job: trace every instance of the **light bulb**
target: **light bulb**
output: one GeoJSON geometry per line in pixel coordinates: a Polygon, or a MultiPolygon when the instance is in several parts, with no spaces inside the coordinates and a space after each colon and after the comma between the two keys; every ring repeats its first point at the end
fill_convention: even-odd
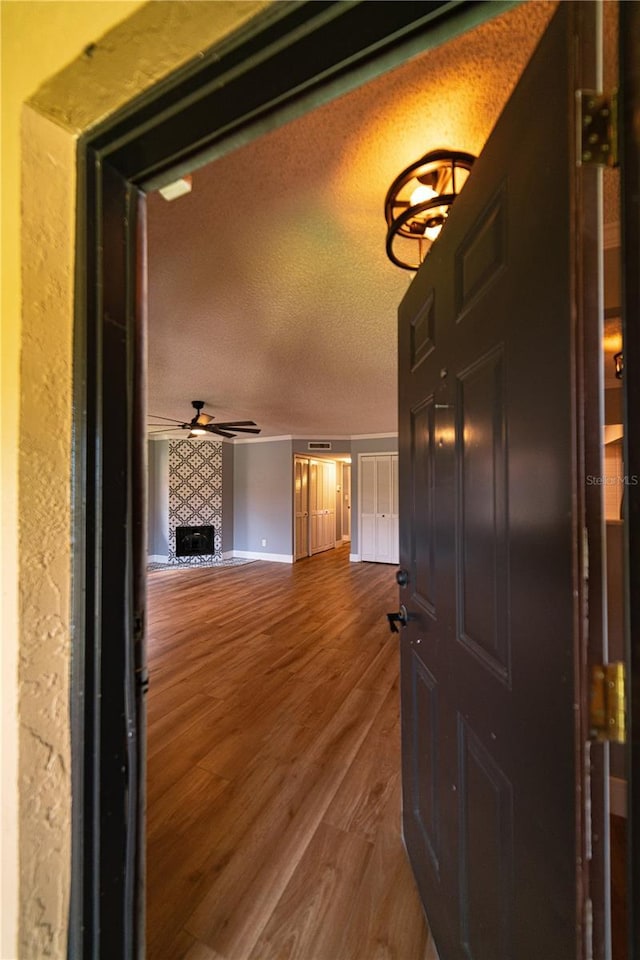
{"type": "Polygon", "coordinates": [[[427,227],[424,232],[424,236],[432,242],[436,240],[438,237],[442,228],[442,223],[427,227]]]}
{"type": "Polygon", "coordinates": [[[410,197],[410,205],[415,205],[437,197],[438,193],[431,186],[421,184],[413,191],[410,197]]]}
{"type": "Polygon", "coordinates": [[[203,429],[196,427],[195,427],[191,429],[189,436],[189,437],[202,435],[206,435],[207,431],[203,429]]]}

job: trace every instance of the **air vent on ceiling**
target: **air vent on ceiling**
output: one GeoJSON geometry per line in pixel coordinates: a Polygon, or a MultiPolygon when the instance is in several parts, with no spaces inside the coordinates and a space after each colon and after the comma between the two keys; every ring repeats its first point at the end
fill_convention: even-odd
{"type": "Polygon", "coordinates": [[[317,441],[308,441],[308,450],[312,450],[316,451],[323,450],[331,450],[332,446],[331,442],[327,441],[323,442],[317,441]]]}

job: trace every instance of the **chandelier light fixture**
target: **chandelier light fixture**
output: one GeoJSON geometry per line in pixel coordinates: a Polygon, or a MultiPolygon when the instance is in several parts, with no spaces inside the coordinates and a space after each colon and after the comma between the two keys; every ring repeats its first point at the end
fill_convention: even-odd
{"type": "Polygon", "coordinates": [[[400,173],[390,187],[385,200],[385,214],[387,225],[386,249],[389,259],[398,267],[412,271],[417,270],[437,238],[448,215],[451,206],[465,184],[472,166],[476,158],[471,154],[459,151],[440,149],[428,153],[400,173]]]}

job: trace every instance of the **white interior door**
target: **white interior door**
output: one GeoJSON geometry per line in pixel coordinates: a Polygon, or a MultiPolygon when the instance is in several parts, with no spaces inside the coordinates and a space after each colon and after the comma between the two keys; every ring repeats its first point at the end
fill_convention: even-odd
{"type": "Polygon", "coordinates": [[[328,549],[335,548],[336,538],[336,466],[334,461],[323,461],[323,502],[324,524],[323,538],[324,542],[324,549],[328,549]]]}
{"type": "Polygon", "coordinates": [[[335,532],[336,528],[335,505],[335,461],[315,460],[311,459],[309,463],[309,505],[311,537],[310,550],[312,555],[335,547],[335,532]]]}
{"type": "Polygon", "coordinates": [[[295,560],[297,560],[310,555],[309,543],[309,459],[296,457],[294,461],[294,508],[295,530],[295,560]]]}
{"type": "Polygon", "coordinates": [[[344,463],[342,467],[342,537],[343,541],[349,541],[351,538],[351,464],[344,463]]]}
{"type": "Polygon", "coordinates": [[[360,459],[360,474],[359,478],[360,492],[360,556],[363,561],[375,561],[376,557],[376,458],[367,456],[360,459]]]}
{"type": "Polygon", "coordinates": [[[321,478],[318,477],[319,465],[318,461],[309,461],[309,504],[310,526],[310,554],[313,554],[322,549],[320,545],[322,540],[321,529],[322,520],[321,505],[321,478]]]}
{"type": "Polygon", "coordinates": [[[399,564],[399,479],[398,454],[391,456],[392,485],[391,508],[391,562],[395,564],[399,564]]]}
{"type": "Polygon", "coordinates": [[[398,454],[361,455],[360,464],[361,512],[360,517],[361,559],[365,561],[397,563],[399,552],[398,521],[398,454]]]}

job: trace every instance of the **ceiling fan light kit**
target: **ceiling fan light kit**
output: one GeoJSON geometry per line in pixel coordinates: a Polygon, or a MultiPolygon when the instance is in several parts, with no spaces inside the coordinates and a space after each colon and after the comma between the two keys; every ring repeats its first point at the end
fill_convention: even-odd
{"type": "Polygon", "coordinates": [[[230,439],[235,438],[237,433],[258,434],[262,431],[254,421],[231,421],[214,423],[215,417],[201,412],[205,402],[200,400],[190,402],[196,413],[189,422],[185,422],[157,415],[151,415],[153,419],[166,421],[175,425],[171,426],[159,424],[151,424],[151,426],[159,426],[162,433],[172,430],[188,430],[187,439],[194,439],[211,434],[230,439]]]}
{"type": "Polygon", "coordinates": [[[448,216],[450,208],[465,184],[475,159],[474,155],[460,151],[440,149],[428,153],[400,173],[390,186],[385,201],[385,216],[387,224],[386,249],[389,259],[398,267],[412,271],[417,270],[437,238],[448,216]]]}

